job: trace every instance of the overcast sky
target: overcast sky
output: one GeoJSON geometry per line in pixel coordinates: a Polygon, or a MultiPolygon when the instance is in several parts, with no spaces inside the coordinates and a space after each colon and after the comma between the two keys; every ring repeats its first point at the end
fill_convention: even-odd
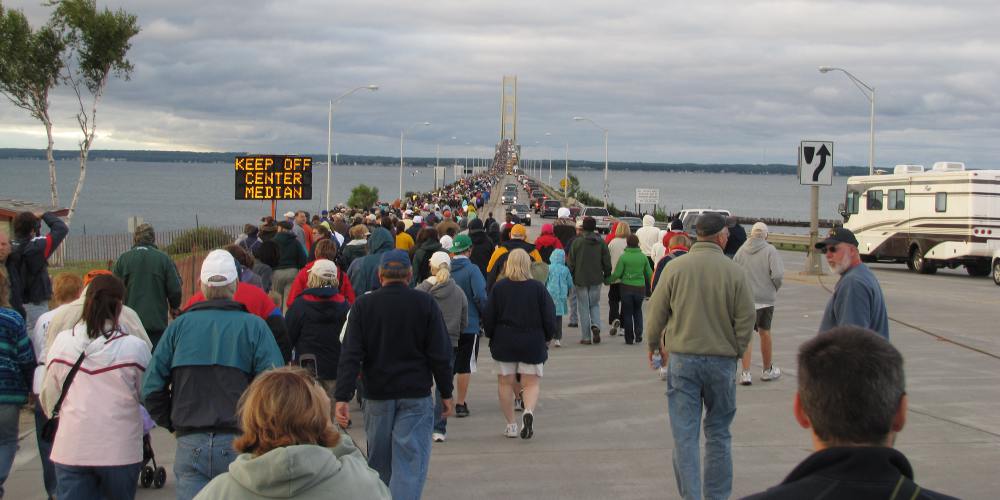
{"type": "MultiPolygon", "coordinates": [[[[603,159],[600,130],[571,118],[585,115],[609,129],[611,161],[793,163],[801,139],[833,140],[837,165],[868,163],[869,101],[842,72],[818,73],[818,65],[843,67],[877,89],[876,165],[965,161],[973,168],[999,168],[1000,150],[1000,5],[994,0],[776,1],[421,1],[99,0],[98,6],[123,7],[137,15],[142,28],[128,56],[136,67],[131,81],[112,83],[99,109],[99,136],[94,149],[151,149],[288,153],[325,153],[328,100],[358,85],[378,84],[378,92],[361,91],[341,101],[334,113],[334,150],[341,153],[399,155],[399,130],[427,120],[433,123],[406,136],[407,156],[433,156],[439,143],[443,156],[490,155],[498,139],[501,77],[518,75],[518,137],[526,157],[545,157],[548,145],[560,159],[568,142],[572,159],[603,159]]],[[[4,101],[0,105],[0,147],[45,147],[44,128],[25,112],[4,101]]],[[[60,87],[51,99],[59,149],[76,146],[74,100],[60,87]]],[[[4,8],[24,9],[36,27],[47,19],[49,9],[36,1],[3,1],[4,8]]]]}

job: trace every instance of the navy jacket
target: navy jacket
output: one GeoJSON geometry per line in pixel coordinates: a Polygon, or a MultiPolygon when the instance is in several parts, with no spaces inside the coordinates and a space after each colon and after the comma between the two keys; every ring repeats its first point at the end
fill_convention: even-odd
{"type": "Polygon", "coordinates": [[[322,380],[336,379],[341,349],[340,335],[350,307],[346,300],[336,287],[305,289],[287,311],[285,320],[290,341],[295,350],[296,359],[300,359],[303,354],[311,354],[316,357],[318,378],[322,380]]]}
{"type": "Polygon", "coordinates": [[[920,488],[918,494],[914,496],[917,487],[912,481],[914,474],[912,468],[904,455],[893,448],[881,447],[842,447],[830,448],[813,453],[796,467],[781,484],[761,493],[749,496],[744,500],[791,500],[806,499],[829,500],[841,499],[862,500],[874,499],[883,500],[890,498],[899,483],[898,499],[941,500],[955,499],[949,496],[920,488]]]}
{"type": "Polygon", "coordinates": [[[412,289],[402,283],[391,283],[364,295],[359,295],[350,311],[336,379],[335,400],[339,402],[349,401],[356,387],[358,373],[362,374],[367,399],[384,400],[430,397],[433,381],[445,400],[451,398],[453,389],[451,358],[453,350],[442,314],[431,294],[412,289]]]}
{"type": "Polygon", "coordinates": [[[8,261],[13,261],[9,267],[17,270],[20,287],[20,300],[24,303],[38,303],[47,302],[52,296],[51,282],[48,273],[48,259],[55,251],[68,234],[69,228],[59,217],[49,212],[42,215],[43,220],[50,230],[46,236],[34,238],[25,238],[12,241],[12,249],[8,261]]]}
{"type": "Polygon", "coordinates": [[[485,334],[490,340],[490,349],[493,359],[503,362],[517,362],[531,364],[544,363],[547,359],[547,342],[552,339],[557,329],[554,303],[544,284],[536,280],[516,281],[505,279],[496,283],[491,292],[482,321],[485,334]]]}

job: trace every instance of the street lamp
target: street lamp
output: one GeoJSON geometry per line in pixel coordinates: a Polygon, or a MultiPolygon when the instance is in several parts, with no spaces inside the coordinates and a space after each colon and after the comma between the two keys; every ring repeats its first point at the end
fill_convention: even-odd
{"type": "Polygon", "coordinates": [[[608,129],[601,126],[591,119],[584,117],[577,116],[572,118],[575,121],[586,121],[603,131],[604,145],[604,157],[605,161],[604,172],[604,183],[603,196],[604,208],[607,209],[609,193],[608,182],[608,129]]]}
{"type": "Polygon", "coordinates": [[[428,126],[432,124],[429,122],[423,122],[421,123],[417,123],[406,129],[401,130],[400,141],[400,159],[399,182],[399,199],[402,204],[403,200],[403,171],[404,161],[403,152],[404,138],[407,133],[420,126],[428,126]]]}
{"type": "Polygon", "coordinates": [[[376,85],[368,85],[354,88],[334,99],[330,100],[329,104],[328,121],[328,137],[327,160],[327,175],[326,184],[325,207],[328,211],[330,208],[331,165],[332,141],[332,126],[333,106],[336,103],[357,91],[363,90],[376,91],[380,87],[376,85]]]}
{"type": "Polygon", "coordinates": [[[876,92],[875,88],[866,84],[848,71],[839,67],[821,66],[817,69],[822,73],[827,73],[831,71],[839,71],[844,73],[861,91],[870,102],[870,133],[869,156],[869,175],[874,175],[874,170],[873,166],[874,158],[874,135],[876,92]]]}

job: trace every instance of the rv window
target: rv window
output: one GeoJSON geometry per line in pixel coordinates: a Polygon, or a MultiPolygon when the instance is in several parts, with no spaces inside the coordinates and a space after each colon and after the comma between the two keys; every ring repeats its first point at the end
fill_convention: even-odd
{"type": "Polygon", "coordinates": [[[901,189],[894,189],[888,191],[888,210],[901,210],[905,209],[905,190],[901,189]]]}
{"type": "Polygon", "coordinates": [[[869,190],[866,194],[867,198],[867,202],[866,207],[867,210],[883,210],[883,197],[884,193],[880,190],[869,190]]]}
{"type": "Polygon", "coordinates": [[[935,212],[946,212],[947,208],[947,192],[937,192],[935,198],[935,212]]]}
{"type": "Polygon", "coordinates": [[[846,208],[847,213],[852,214],[857,214],[859,211],[859,206],[860,192],[850,191],[847,193],[846,208]]]}

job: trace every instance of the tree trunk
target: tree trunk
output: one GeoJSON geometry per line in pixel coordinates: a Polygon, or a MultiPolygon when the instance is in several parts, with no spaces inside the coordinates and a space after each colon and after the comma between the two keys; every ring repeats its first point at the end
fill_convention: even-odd
{"type": "Polygon", "coordinates": [[[53,207],[58,208],[59,204],[58,188],[56,176],[56,168],[53,150],[54,146],[54,142],[52,130],[52,124],[47,112],[45,112],[42,120],[46,129],[48,144],[46,153],[49,166],[49,171],[51,198],[51,203],[53,207]]]}
{"type": "Polygon", "coordinates": [[[80,172],[66,219],[66,224],[69,226],[75,213],[76,208],[86,175],[87,159],[89,152],[89,146],[92,136],[84,141],[86,145],[81,144],[80,157],[80,172]]]}

